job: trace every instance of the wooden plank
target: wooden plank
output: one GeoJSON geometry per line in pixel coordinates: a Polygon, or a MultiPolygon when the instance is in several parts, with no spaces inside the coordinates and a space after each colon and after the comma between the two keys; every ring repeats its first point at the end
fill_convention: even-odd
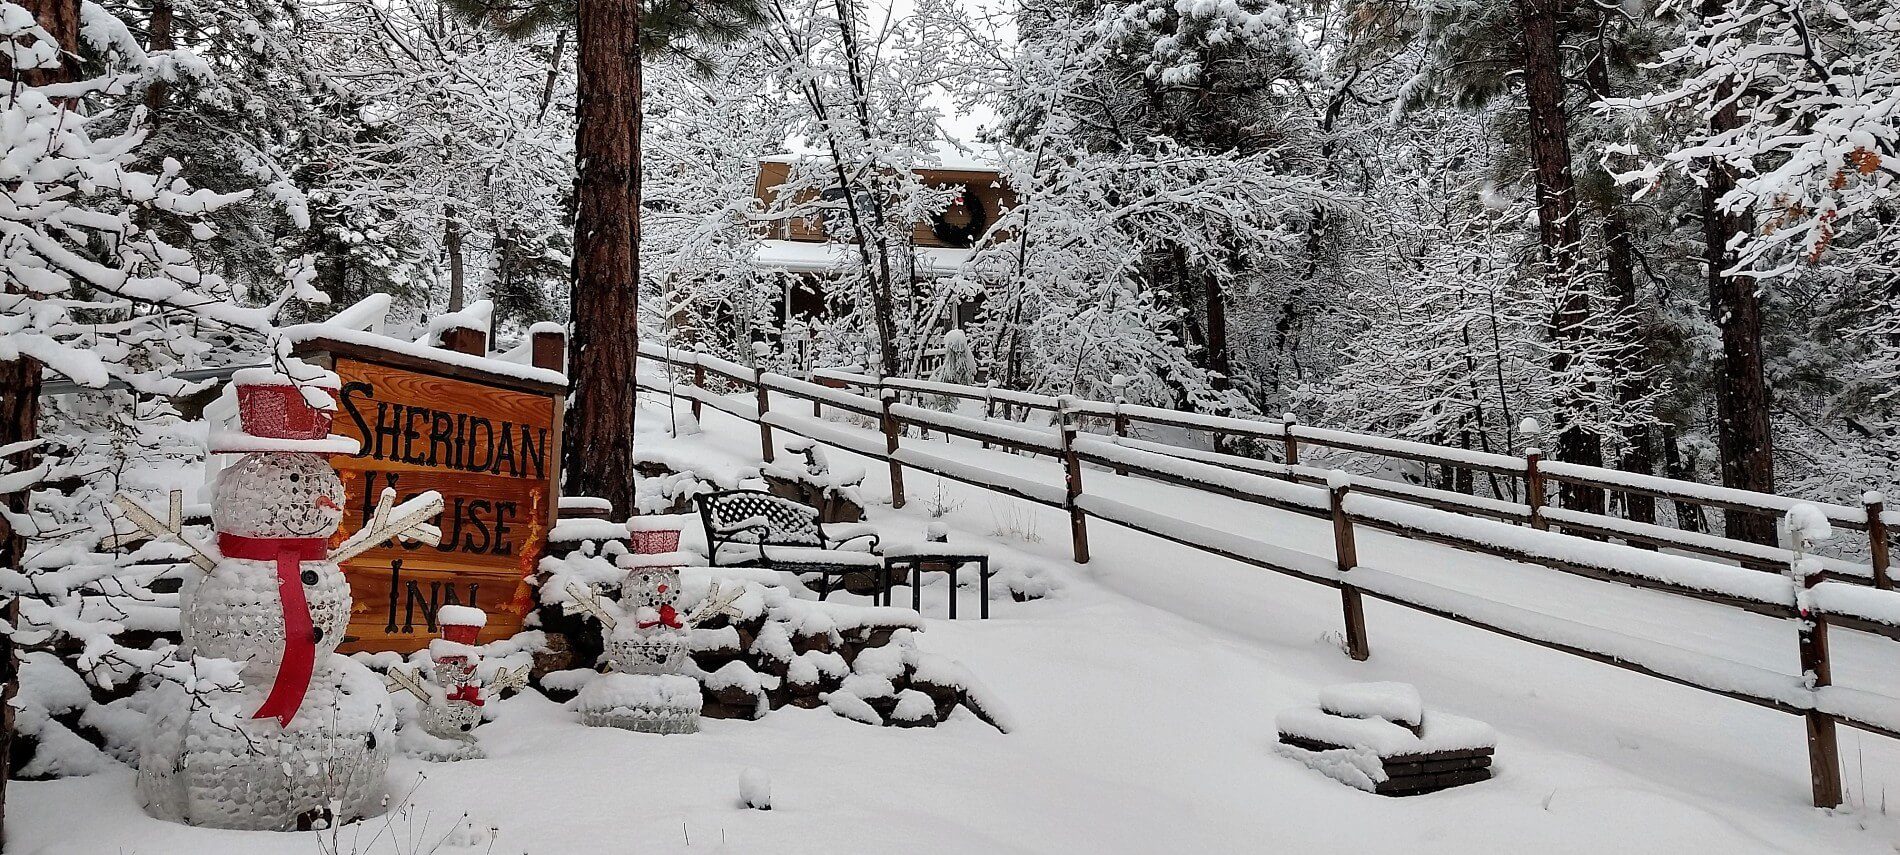
{"type": "Polygon", "coordinates": [[[541,395],[566,395],[566,384],[557,384],[474,367],[426,359],[404,352],[385,350],[358,344],[319,337],[313,337],[296,342],[292,353],[300,357],[313,356],[348,357],[393,368],[445,378],[457,379],[497,389],[506,389],[541,395]]]}
{"type": "Polygon", "coordinates": [[[437,635],[436,612],[443,604],[476,605],[491,616],[478,637],[482,643],[508,638],[520,630],[522,616],[532,609],[532,587],[516,572],[478,572],[432,560],[396,560],[366,561],[360,558],[351,562],[346,572],[352,588],[352,607],[343,649],[352,652],[357,650],[411,652],[426,646],[437,635]]]}

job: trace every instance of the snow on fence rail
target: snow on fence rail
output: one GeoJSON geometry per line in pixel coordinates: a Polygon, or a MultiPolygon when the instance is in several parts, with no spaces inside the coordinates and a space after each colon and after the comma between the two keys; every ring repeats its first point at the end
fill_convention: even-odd
{"type": "MultiPolygon", "coordinates": [[[[876,392],[871,396],[752,370],[711,356],[643,345],[641,353],[693,371],[693,384],[640,381],[640,387],[682,398],[760,425],[763,458],[772,461],[774,428],[888,463],[894,507],[904,506],[903,470],[908,467],[1069,512],[1075,561],[1088,562],[1086,518],[1091,516],[1200,550],[1340,590],[1347,653],[1357,660],[1370,656],[1361,597],[1369,596],[1508,637],[1807,718],[1814,803],[1837,806],[1842,797],[1836,723],[1900,740],[1900,699],[1832,684],[1826,639],[1830,625],[1900,639],[1900,597],[1884,573],[1837,560],[1798,559],[1794,552],[1542,505],[1537,489],[1521,504],[1298,465],[1298,443],[1303,442],[1510,475],[1588,483],[1607,472],[1598,485],[1672,499],[1763,512],[1785,512],[1796,500],[1597,469],[1528,461],[1505,456],[1277,423],[1194,415],[924,381],[884,380],[829,370],[814,376],[876,392]],[[1802,675],[1784,674],[1443,588],[1364,565],[1358,560],[1355,529],[1363,526],[1595,578],[1701,599],[1789,620],[1794,625],[1802,675]],[[1084,491],[1083,463],[1332,521],[1335,549],[1331,560],[1084,491]],[[1002,472],[902,441],[909,424],[1013,451],[1053,456],[1064,466],[1061,486],[1002,472]],[[1282,439],[1285,457],[1277,463],[1126,437],[1131,419],[1282,439]],[[962,416],[894,402],[900,391],[949,396],[1049,411],[1057,416],[1054,429],[962,416]],[[883,442],[821,417],[825,405],[877,420],[883,442]],[[1739,561],[1740,566],[1578,536],[1574,530],[1739,561]],[[1112,418],[1117,436],[1080,435],[1077,416],[1112,418]],[[774,393],[812,403],[811,415],[770,408],[774,393]],[[709,372],[741,387],[726,395],[704,387],[709,372]],[[1761,573],[1769,565],[1820,569],[1825,572],[1761,573]]],[[[1870,530],[1879,567],[1891,516],[1872,493],[1865,508],[1817,505],[1823,515],[1843,527],[1870,530]]]]}
{"type": "MultiPolygon", "coordinates": [[[[1514,495],[1523,495],[1530,522],[1536,528],[1558,527],[1589,535],[1606,536],[1763,567],[1779,566],[1786,551],[1716,535],[1686,531],[1599,513],[1553,508],[1546,494],[1554,482],[1720,510],[1731,510],[1778,517],[1797,504],[1813,505],[1838,528],[1867,533],[1867,564],[1831,559],[1825,568],[1834,578],[1868,582],[1884,590],[1893,588],[1892,539],[1900,524],[1900,509],[1887,509],[1880,493],[1867,492],[1860,507],[1821,502],[1542,459],[1534,450],[1522,457],[1301,425],[1288,418],[1276,421],[1187,413],[1131,404],[1057,397],[904,378],[880,378],[820,368],[814,377],[870,390],[878,396],[888,389],[991,402],[986,412],[994,418],[998,402],[1028,410],[1083,415],[1110,421],[1116,436],[1127,438],[1130,430],[1142,423],[1210,433],[1214,436],[1246,436],[1268,441],[1282,465],[1297,465],[1302,445],[1369,455],[1510,478],[1514,495]]],[[[1455,491],[1387,481],[1384,490],[1432,506],[1489,516],[1514,504],[1455,491]]],[[[1223,466],[1250,459],[1236,455],[1220,455],[1223,466]]],[[[1192,457],[1200,450],[1183,448],[1168,454],[1192,457]]],[[[1296,475],[1303,481],[1313,477],[1307,472],[1296,475]]],[[[1361,481],[1369,493],[1376,488],[1361,481]]]]}

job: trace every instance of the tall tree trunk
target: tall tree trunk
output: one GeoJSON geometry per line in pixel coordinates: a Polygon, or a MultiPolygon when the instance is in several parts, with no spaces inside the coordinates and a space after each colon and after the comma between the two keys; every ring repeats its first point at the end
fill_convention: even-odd
{"type": "Polygon", "coordinates": [[[577,43],[579,119],[576,141],[578,204],[571,303],[573,333],[570,346],[570,377],[574,398],[566,420],[564,443],[565,493],[607,498],[617,516],[631,515],[634,505],[632,443],[636,397],[634,380],[637,355],[639,167],[641,81],[638,6],[611,0],[578,0],[577,43]]]}
{"type": "Polygon", "coordinates": [[[458,312],[464,308],[466,298],[465,291],[465,272],[463,246],[463,225],[460,221],[455,206],[446,206],[444,212],[444,237],[446,253],[448,258],[450,278],[450,288],[447,307],[447,312],[458,312]]]}
{"type": "MultiPolygon", "coordinates": [[[[18,0],[62,48],[62,61],[54,68],[18,70],[0,58],[0,84],[13,89],[19,83],[38,86],[77,80],[81,5],[79,0],[18,0]]],[[[35,440],[38,436],[43,367],[39,361],[24,356],[0,363],[0,448],[35,440]]],[[[0,847],[5,843],[6,786],[11,774],[11,752],[15,722],[14,700],[18,693],[18,652],[11,636],[0,636],[0,847]]],[[[14,528],[6,516],[0,516],[0,567],[16,575],[22,571],[27,546],[25,533],[14,528]]],[[[24,520],[29,505],[30,487],[0,496],[9,512],[24,520]]],[[[37,464],[37,452],[31,449],[12,454],[7,461],[14,470],[30,469],[37,464]]],[[[18,626],[19,605],[17,597],[8,597],[2,615],[9,626],[18,626]]],[[[4,288],[13,292],[18,285],[9,279],[4,288]]]]}
{"type": "MultiPolygon", "coordinates": [[[[152,51],[168,51],[176,48],[173,31],[174,9],[170,0],[154,0],[148,23],[148,39],[147,50],[152,51]]],[[[161,76],[149,83],[144,94],[144,102],[149,112],[148,127],[155,132],[162,119],[162,112],[169,99],[171,84],[161,76]]]]}
{"type": "Polygon", "coordinates": [[[537,117],[544,117],[551,103],[559,77],[565,45],[568,39],[569,29],[563,28],[557,34],[551,53],[550,61],[538,107],[537,117]]]}
{"type": "MultiPolygon", "coordinates": [[[[1716,378],[1717,443],[1723,486],[1763,492],[1774,492],[1773,445],[1769,422],[1770,398],[1765,376],[1762,346],[1762,316],[1758,285],[1753,277],[1726,274],[1736,261],[1727,244],[1734,235],[1750,228],[1746,217],[1721,211],[1719,200],[1734,187],[1734,175],[1727,165],[1714,158],[1706,159],[1703,198],[1705,252],[1711,316],[1722,334],[1722,359],[1716,378]]],[[[1775,521],[1764,515],[1728,510],[1724,512],[1725,536],[1756,543],[1773,544],[1776,540],[1775,521]]],[[[1712,117],[1710,131],[1719,133],[1740,127],[1739,106],[1731,99],[1731,82],[1726,81],[1717,88],[1716,100],[1728,103],[1712,117]]],[[[1705,19],[1726,11],[1722,0],[1704,0],[1701,10],[1705,19]]]]}
{"type": "MultiPolygon", "coordinates": [[[[1614,192],[1605,194],[1602,205],[1606,284],[1624,324],[1617,329],[1619,338],[1612,367],[1618,402],[1627,408],[1651,392],[1643,343],[1636,325],[1638,295],[1636,282],[1634,237],[1628,214],[1614,192]]],[[[1623,430],[1624,448],[1616,466],[1623,471],[1646,475],[1653,474],[1655,463],[1652,424],[1635,423],[1623,430]]],[[[1611,97],[1607,56],[1609,14],[1600,10],[1597,50],[1586,67],[1587,82],[1598,100],[1611,97]]],[[[1655,498],[1637,493],[1624,493],[1626,516],[1633,521],[1652,524],[1656,518],[1655,498]]]]}
{"type": "MultiPolygon", "coordinates": [[[[1560,295],[1549,327],[1555,346],[1552,362],[1553,375],[1565,375],[1589,330],[1590,310],[1589,293],[1576,282],[1580,232],[1568,141],[1568,125],[1564,100],[1565,82],[1559,43],[1558,0],[1517,0],[1523,35],[1523,56],[1530,137],[1530,153],[1536,180],[1540,236],[1545,273],[1553,294],[1560,295]]],[[[1601,437],[1577,422],[1584,404],[1576,395],[1568,395],[1557,403],[1557,460],[1586,465],[1602,464],[1601,437]]],[[[1601,513],[1604,507],[1603,491],[1565,483],[1560,487],[1560,500],[1564,508],[1601,513]]]]}
{"type": "Polygon", "coordinates": [[[1225,295],[1223,287],[1217,276],[1205,274],[1201,277],[1203,281],[1203,297],[1206,320],[1207,367],[1214,375],[1211,379],[1211,385],[1218,390],[1226,390],[1230,385],[1232,372],[1228,344],[1225,295]]]}

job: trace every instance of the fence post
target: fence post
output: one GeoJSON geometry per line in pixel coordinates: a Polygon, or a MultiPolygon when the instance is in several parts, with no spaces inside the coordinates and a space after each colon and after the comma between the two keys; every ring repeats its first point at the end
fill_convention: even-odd
{"type": "Polygon", "coordinates": [[[1294,429],[1297,423],[1295,415],[1289,412],[1283,414],[1283,426],[1284,462],[1289,468],[1285,475],[1286,480],[1297,482],[1297,477],[1290,467],[1299,466],[1298,445],[1294,433],[1294,429]]]}
{"type": "MultiPolygon", "coordinates": [[[[1794,556],[1790,564],[1790,575],[1800,590],[1797,597],[1800,665],[1812,690],[1831,685],[1831,667],[1828,648],[1828,627],[1823,614],[1812,611],[1807,592],[1826,577],[1817,563],[1810,563],[1804,556],[1806,544],[1801,534],[1785,528],[1794,556]]],[[[1813,800],[1816,808],[1835,808],[1843,802],[1836,720],[1832,715],[1811,709],[1805,715],[1813,800]]]]}
{"type": "Polygon", "coordinates": [[[1548,525],[1543,516],[1545,493],[1544,477],[1540,469],[1541,449],[1530,448],[1525,451],[1526,469],[1526,500],[1529,507],[1530,524],[1534,529],[1547,530],[1548,525]]]}
{"type": "Polygon", "coordinates": [[[763,462],[770,463],[774,461],[773,439],[771,429],[765,420],[769,407],[769,398],[765,380],[765,372],[754,370],[754,381],[761,438],[763,462]]]}
{"type": "MultiPolygon", "coordinates": [[[[1335,470],[1328,475],[1331,513],[1334,534],[1337,566],[1342,575],[1357,566],[1356,540],[1353,526],[1344,504],[1350,489],[1350,483],[1345,473],[1335,470]]],[[[1365,625],[1362,596],[1357,588],[1342,578],[1341,583],[1342,604],[1345,627],[1346,652],[1354,661],[1365,661],[1369,656],[1369,647],[1365,625]]]]}
{"type": "MultiPolygon", "coordinates": [[[[994,379],[986,379],[984,385],[985,419],[995,419],[995,404],[993,392],[997,384],[994,379]]],[[[988,441],[984,440],[981,444],[982,448],[986,450],[990,448],[988,441]]]]}
{"type": "MultiPolygon", "coordinates": [[[[705,390],[705,369],[698,361],[696,356],[693,365],[693,385],[700,390],[705,390]]],[[[691,403],[691,412],[696,422],[701,418],[702,410],[702,402],[696,396],[691,403]]]]}
{"type": "Polygon", "coordinates": [[[1066,484],[1065,505],[1070,515],[1072,539],[1073,559],[1077,564],[1088,564],[1090,557],[1086,526],[1086,515],[1077,504],[1077,499],[1082,493],[1082,478],[1079,458],[1073,446],[1077,431],[1073,416],[1069,411],[1070,399],[1067,395],[1058,399],[1057,413],[1059,417],[1063,459],[1066,472],[1066,484]]]}
{"type": "Polygon", "coordinates": [[[905,504],[905,495],[902,467],[896,457],[899,447],[899,435],[897,422],[892,412],[893,401],[896,394],[894,390],[886,389],[879,385],[879,395],[882,409],[881,426],[885,436],[892,497],[892,508],[901,509],[905,504]]]}
{"type": "Polygon", "coordinates": [[[1866,510],[1871,562],[1875,586],[1882,590],[1891,590],[1893,585],[1888,527],[1883,517],[1884,497],[1880,492],[1870,491],[1862,495],[1866,510]]]}
{"type": "MultiPolygon", "coordinates": [[[[1118,392],[1113,407],[1113,429],[1118,438],[1128,438],[1128,420],[1121,410],[1126,399],[1118,392]]],[[[1118,475],[1128,475],[1126,467],[1118,463],[1114,468],[1114,472],[1118,475]]]]}

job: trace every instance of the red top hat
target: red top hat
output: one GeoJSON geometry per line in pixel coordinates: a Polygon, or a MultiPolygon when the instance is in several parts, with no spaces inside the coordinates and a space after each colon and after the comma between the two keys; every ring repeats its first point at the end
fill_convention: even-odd
{"type": "Polygon", "coordinates": [[[451,604],[441,606],[437,612],[437,619],[443,639],[455,643],[472,645],[477,643],[477,635],[485,624],[487,617],[484,611],[476,608],[451,604]]]}
{"type": "Polygon", "coordinates": [[[268,368],[250,368],[233,374],[242,433],[218,432],[212,436],[212,452],[297,451],[320,453],[355,453],[356,441],[330,434],[335,407],[334,398],[340,384],[336,375],[327,373],[317,379],[298,381],[268,368]],[[312,398],[328,398],[326,406],[313,405],[312,398]]]}

